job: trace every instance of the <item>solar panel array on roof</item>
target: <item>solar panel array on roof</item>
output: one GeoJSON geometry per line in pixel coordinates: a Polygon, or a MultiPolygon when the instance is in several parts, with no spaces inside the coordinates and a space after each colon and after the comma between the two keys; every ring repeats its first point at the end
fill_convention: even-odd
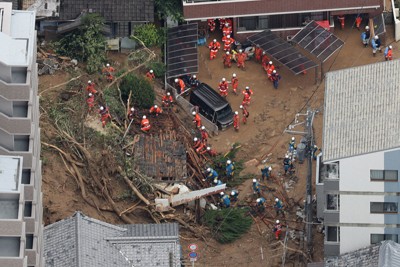
{"type": "Polygon", "coordinates": [[[314,21],[312,21],[308,24],[292,38],[292,41],[298,44],[298,45],[317,57],[321,62],[325,62],[333,53],[343,46],[344,42],[338,38],[330,32],[314,21]]]}
{"type": "Polygon", "coordinates": [[[187,24],[174,27],[168,29],[167,38],[167,78],[171,78],[188,74],[198,73],[198,48],[197,44],[198,38],[198,26],[196,22],[191,24],[187,24]]]}
{"type": "Polygon", "coordinates": [[[252,44],[258,45],[267,53],[276,60],[290,69],[296,75],[304,72],[304,71],[318,66],[317,64],[303,55],[291,45],[273,33],[269,30],[265,30],[265,31],[258,33],[247,38],[252,44]]]}

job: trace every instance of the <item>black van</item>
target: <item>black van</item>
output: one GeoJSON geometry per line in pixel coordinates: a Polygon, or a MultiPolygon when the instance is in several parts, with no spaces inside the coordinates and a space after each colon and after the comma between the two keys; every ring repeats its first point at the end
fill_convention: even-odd
{"type": "Polygon", "coordinates": [[[214,90],[208,85],[202,82],[199,87],[194,90],[190,95],[190,103],[194,105],[199,107],[199,112],[208,119],[217,125],[220,129],[224,129],[233,123],[233,118],[234,114],[230,105],[227,100],[222,97],[214,90]]]}

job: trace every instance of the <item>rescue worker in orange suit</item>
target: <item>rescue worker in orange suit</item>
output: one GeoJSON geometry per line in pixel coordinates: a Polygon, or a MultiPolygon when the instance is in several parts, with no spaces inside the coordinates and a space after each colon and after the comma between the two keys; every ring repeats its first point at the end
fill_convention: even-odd
{"type": "Polygon", "coordinates": [[[194,141],[193,146],[193,147],[196,151],[198,154],[204,147],[204,146],[203,142],[196,137],[192,140],[194,141]]]}
{"type": "Polygon", "coordinates": [[[360,26],[362,21],[362,17],[358,15],[359,16],[357,16],[355,21],[357,30],[360,31],[360,26]]]}
{"type": "Polygon", "coordinates": [[[193,122],[197,128],[200,128],[201,126],[201,118],[198,113],[197,114],[194,110],[192,113],[193,117],[193,122]]]}
{"type": "Polygon", "coordinates": [[[253,92],[247,85],[245,89],[242,93],[244,95],[242,103],[243,106],[248,105],[250,105],[251,100],[251,96],[253,93],[253,92]]]}
{"type": "Polygon", "coordinates": [[[218,86],[220,93],[220,94],[222,97],[226,97],[228,94],[228,84],[225,78],[222,78],[221,81],[218,86]]]}
{"type": "Polygon", "coordinates": [[[108,107],[106,107],[100,106],[99,113],[101,117],[100,119],[102,123],[102,124],[103,129],[110,118],[111,120],[111,114],[110,116],[108,107]]]}
{"type": "Polygon", "coordinates": [[[386,50],[385,48],[385,60],[387,60],[385,61],[392,60],[392,47],[390,44],[387,48],[386,50]]]}
{"type": "Polygon", "coordinates": [[[170,92],[166,92],[168,93],[162,97],[162,105],[165,107],[170,107],[168,106],[172,105],[173,101],[173,97],[171,96],[170,92]]]}
{"type": "Polygon", "coordinates": [[[276,220],[276,222],[274,226],[273,231],[275,234],[276,241],[277,240],[279,240],[281,232],[282,232],[282,225],[281,225],[279,220],[276,220]]]}
{"type": "Polygon", "coordinates": [[[263,51],[259,45],[256,45],[255,52],[255,58],[256,62],[261,62],[262,56],[263,55],[263,51]]]}
{"type": "Polygon", "coordinates": [[[243,124],[246,124],[247,122],[247,118],[249,117],[249,113],[246,107],[247,106],[240,105],[240,109],[242,109],[242,117],[243,115],[242,120],[243,124]]]}
{"type": "Polygon", "coordinates": [[[149,122],[149,121],[146,116],[143,116],[141,122],[141,130],[145,132],[148,132],[150,130],[151,126],[149,122]]]}
{"type": "Polygon", "coordinates": [[[223,60],[224,68],[228,68],[226,67],[230,68],[232,64],[232,57],[230,53],[228,52],[230,51],[226,51],[226,52],[223,57],[223,60]]]}
{"type": "Polygon", "coordinates": [[[205,126],[202,126],[201,129],[201,141],[205,144],[207,144],[208,138],[209,136],[207,131],[206,130],[205,126]]]}
{"type": "Polygon", "coordinates": [[[239,129],[240,120],[238,111],[235,111],[235,113],[233,117],[233,125],[235,130],[238,131],[239,129]]]}
{"type": "Polygon", "coordinates": [[[213,149],[211,147],[207,147],[206,150],[208,154],[208,155],[212,157],[217,156],[217,152],[213,149]]]}
{"type": "Polygon", "coordinates": [[[185,90],[185,84],[183,80],[179,78],[177,78],[173,81],[175,81],[175,86],[177,90],[178,94],[180,94],[184,92],[185,90]]]}
{"type": "Polygon", "coordinates": [[[137,111],[133,108],[135,107],[131,107],[129,112],[128,115],[128,120],[131,121],[137,116],[137,111]]]}
{"type": "Polygon", "coordinates": [[[343,15],[339,15],[338,17],[339,23],[340,21],[341,28],[343,31],[345,24],[345,16],[343,15]]]}
{"type": "Polygon", "coordinates": [[[113,67],[111,67],[109,63],[107,63],[105,68],[103,68],[102,72],[106,77],[107,81],[109,82],[113,81],[114,77],[112,74],[115,70],[113,67]]]}
{"type": "Polygon", "coordinates": [[[163,112],[161,108],[156,105],[155,105],[151,107],[149,111],[150,114],[153,115],[157,116],[163,112]]]}
{"type": "Polygon", "coordinates": [[[228,24],[231,28],[233,24],[231,19],[230,18],[226,18],[225,20],[225,24],[228,24]]]}
{"type": "Polygon", "coordinates": [[[208,27],[210,32],[213,33],[215,31],[216,25],[215,20],[213,19],[208,19],[208,27]]]}
{"type": "Polygon", "coordinates": [[[222,38],[222,42],[224,43],[224,46],[223,50],[226,51],[230,51],[231,49],[232,44],[234,43],[234,39],[230,37],[232,36],[229,35],[227,35],[222,38]]]}
{"type": "Polygon", "coordinates": [[[86,101],[86,102],[88,106],[88,112],[91,112],[93,107],[94,107],[95,98],[94,95],[95,94],[89,93],[87,98],[86,101]]]}
{"type": "Polygon", "coordinates": [[[269,56],[267,56],[265,51],[263,51],[262,54],[262,66],[265,67],[268,63],[270,61],[268,57],[269,56]]]}
{"type": "Polygon", "coordinates": [[[87,88],[86,86],[86,91],[89,93],[96,94],[97,92],[95,89],[95,83],[89,80],[88,83],[87,88]]]}
{"type": "Polygon", "coordinates": [[[275,69],[275,66],[274,66],[272,61],[268,61],[270,62],[264,67],[265,72],[266,71],[268,79],[272,81],[272,73],[275,69]]]}
{"type": "Polygon", "coordinates": [[[240,49],[238,54],[236,55],[237,63],[237,67],[242,69],[243,71],[245,67],[245,61],[247,57],[247,55],[243,52],[244,51],[240,49]]]}
{"type": "Polygon", "coordinates": [[[146,73],[146,77],[147,77],[149,81],[151,81],[155,79],[155,75],[153,70],[151,69],[146,73]]]}
{"type": "Polygon", "coordinates": [[[228,24],[230,23],[225,23],[223,28],[222,30],[223,36],[226,36],[231,35],[232,31],[232,29],[231,25],[228,24]]]}
{"type": "Polygon", "coordinates": [[[238,83],[238,79],[236,74],[234,72],[232,75],[231,82],[232,88],[234,92],[235,95],[237,95],[238,83]]]}
{"type": "Polygon", "coordinates": [[[216,59],[217,53],[219,50],[221,46],[219,42],[215,39],[211,42],[210,43],[208,47],[210,50],[210,60],[214,59],[215,57],[216,59]]]}
{"type": "Polygon", "coordinates": [[[222,30],[226,22],[225,18],[220,18],[218,19],[219,23],[220,30],[222,30]]]}

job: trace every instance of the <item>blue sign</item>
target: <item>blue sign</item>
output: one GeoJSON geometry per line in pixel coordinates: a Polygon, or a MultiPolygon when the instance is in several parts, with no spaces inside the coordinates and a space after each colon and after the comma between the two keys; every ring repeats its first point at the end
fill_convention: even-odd
{"type": "Polygon", "coordinates": [[[193,252],[191,252],[188,254],[190,259],[191,257],[192,259],[197,258],[198,254],[199,253],[193,252]]]}

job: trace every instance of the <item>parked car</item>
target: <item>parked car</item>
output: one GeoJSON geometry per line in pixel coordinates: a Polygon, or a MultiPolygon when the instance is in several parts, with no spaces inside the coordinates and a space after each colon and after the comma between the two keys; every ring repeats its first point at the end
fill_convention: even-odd
{"type": "Polygon", "coordinates": [[[190,103],[198,107],[199,113],[217,125],[221,129],[226,128],[233,123],[233,116],[234,114],[230,105],[228,101],[222,97],[214,90],[208,85],[202,82],[197,89],[193,90],[190,96],[190,103]]]}

